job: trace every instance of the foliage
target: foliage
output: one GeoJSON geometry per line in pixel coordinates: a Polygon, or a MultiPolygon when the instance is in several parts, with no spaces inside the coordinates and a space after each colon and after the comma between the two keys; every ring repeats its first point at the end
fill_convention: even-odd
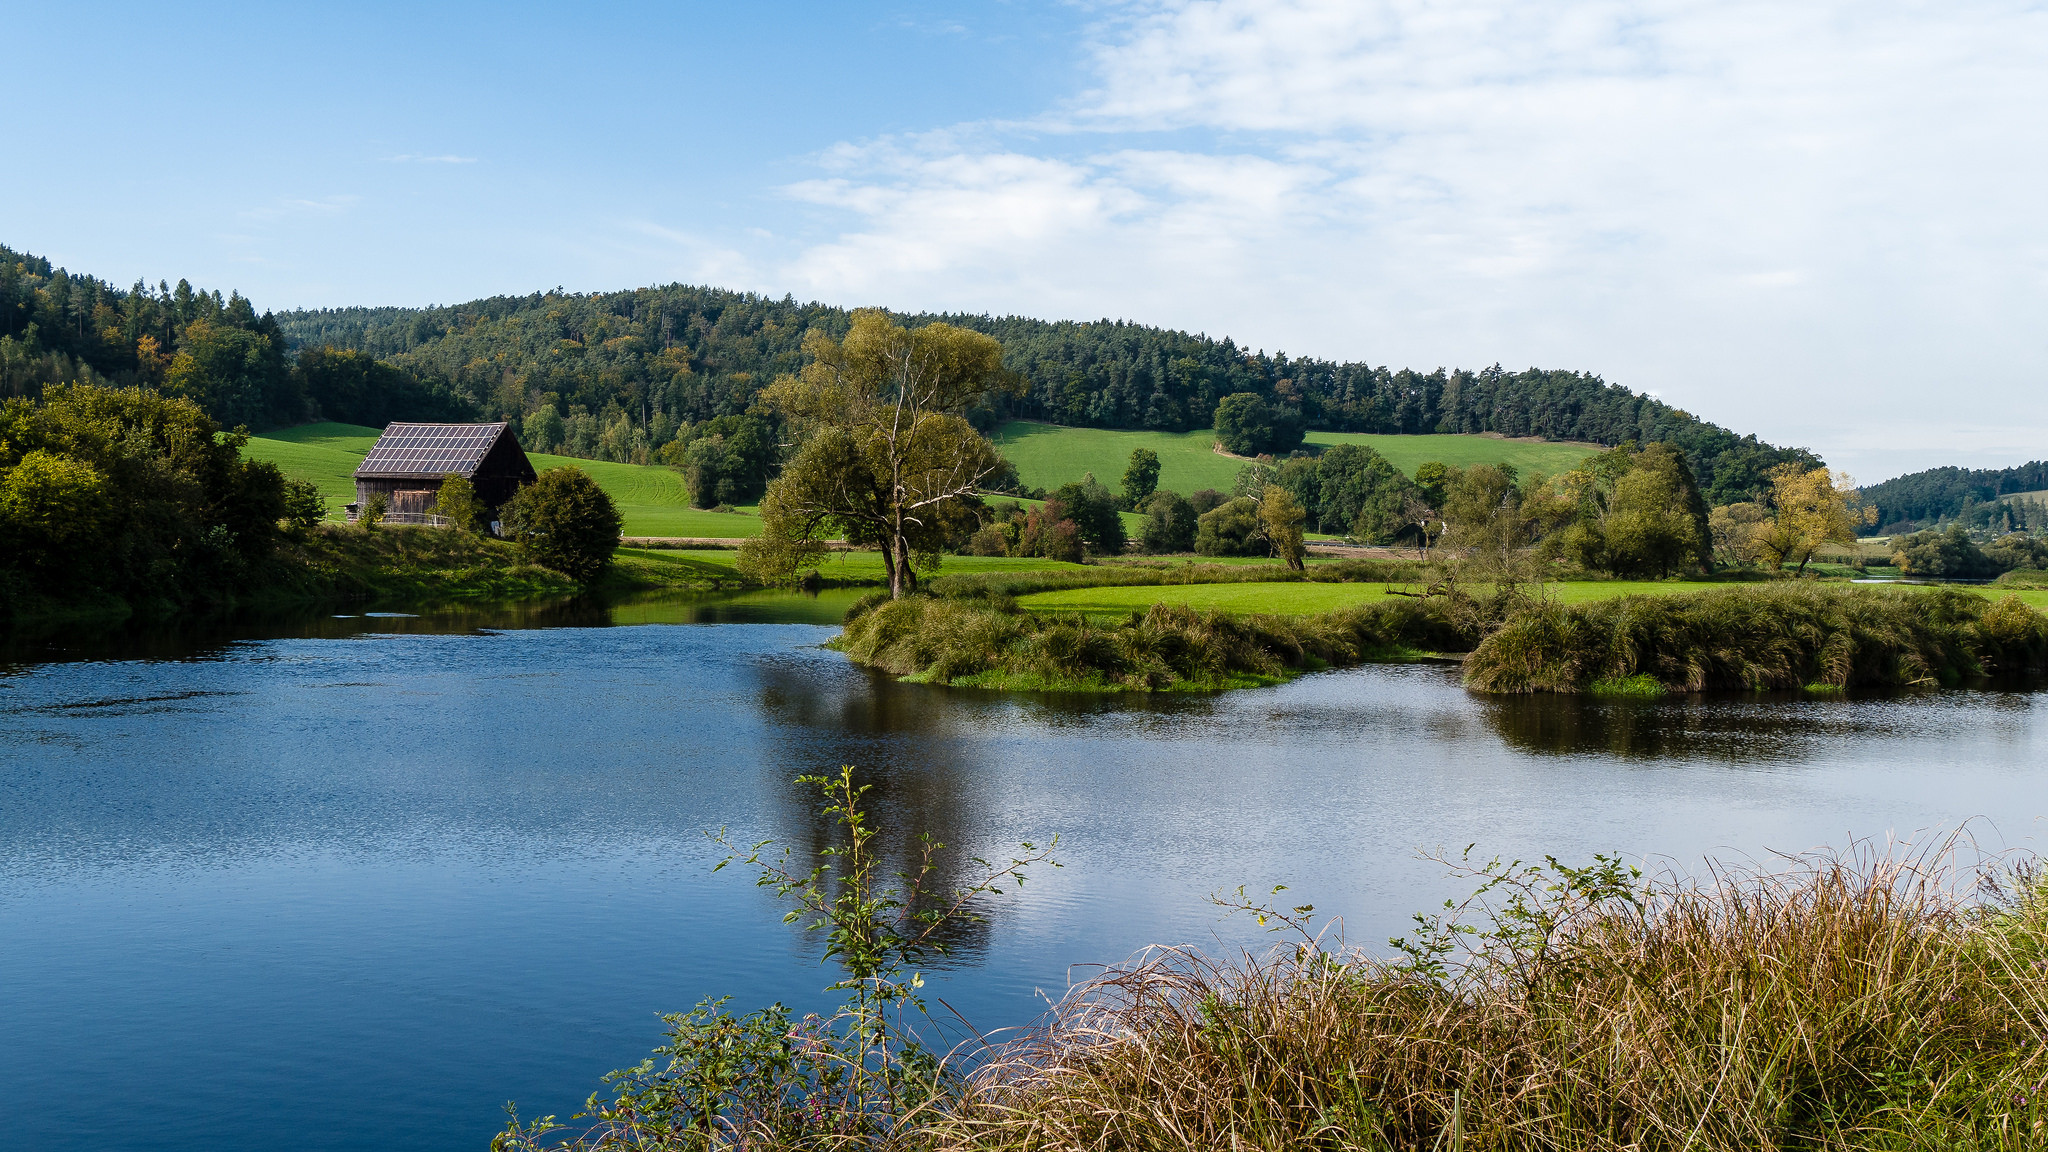
{"type": "Polygon", "coordinates": [[[1056,499],[1049,499],[1029,511],[1024,520],[1012,555],[1037,557],[1078,564],[1084,558],[1082,535],[1076,522],[1067,516],[1061,502],[1056,499]]]}
{"type": "Polygon", "coordinates": [[[1919,526],[1960,518],[1978,507],[1988,511],[2004,496],[2048,490],[2048,461],[2036,461],[2008,469],[1973,470],[1951,467],[1930,469],[1875,484],[1862,490],[1863,502],[1876,509],[1880,534],[1898,534],[1919,526]]]}
{"type": "Polygon", "coordinates": [[[1134,511],[1142,510],[1157,488],[1161,469],[1160,460],[1156,452],[1147,448],[1133,449],[1122,480],[1123,508],[1134,511]]]}
{"type": "Polygon", "coordinates": [[[990,389],[1004,387],[997,342],[977,333],[940,323],[907,330],[876,310],[857,312],[843,342],[816,331],[805,339],[806,363],[800,375],[780,377],[761,397],[766,406],[784,416],[805,439],[762,501],[763,537],[745,551],[749,565],[764,576],[785,573],[818,552],[827,533],[837,531],[851,544],[881,549],[894,596],[914,588],[917,568],[935,569],[949,538],[966,536],[982,484],[1001,464],[992,446],[957,412],[990,389]]]}
{"type": "Polygon", "coordinates": [[[2028,637],[2048,635],[2048,622],[2014,599],[1988,627],[1981,624],[1991,605],[1981,597],[1948,590],[1770,584],[1661,596],[1628,596],[1585,604],[1530,603],[1513,612],[1479,644],[1464,666],[1467,686],[1486,693],[1580,692],[1596,681],[1650,676],[1670,690],[1796,690],[1810,683],[1855,688],[1949,683],[1989,672],[2007,674],[2040,671],[2045,650],[2028,637]]]}
{"type": "Polygon", "coordinates": [[[1808,855],[1768,866],[1714,865],[1698,879],[1670,873],[1649,879],[1611,855],[1585,863],[1447,860],[1478,892],[1420,921],[1392,959],[1305,931],[1313,909],[1273,909],[1230,897],[1296,938],[1233,964],[1183,948],[1157,950],[1074,988],[1045,1024],[979,1071],[965,1105],[941,1120],[931,1146],[993,1150],[1071,1148],[1535,1149],[1790,1152],[1795,1149],[2021,1149],[2039,1146],[2048,1053],[2038,1015],[2024,1008],[2048,1000],[2048,907],[2034,869],[1961,868],[1954,844],[1931,849],[1808,855]]]}
{"type": "Polygon", "coordinates": [[[587,585],[605,572],[619,543],[622,521],[612,500],[583,469],[571,466],[543,471],[534,483],[524,485],[500,513],[507,537],[523,546],[536,561],[587,585]]]}
{"type": "Polygon", "coordinates": [[[1299,412],[1291,407],[1271,405],[1257,393],[1241,392],[1223,397],[1216,407],[1213,426],[1226,452],[1241,456],[1278,455],[1293,451],[1302,441],[1306,428],[1299,412]]]}
{"type": "Polygon", "coordinates": [[[311,528],[325,520],[327,513],[326,501],[317,485],[307,481],[295,479],[288,479],[283,482],[283,521],[290,528],[302,531],[311,528]]]}
{"type": "Polygon", "coordinates": [[[1084,541],[1099,554],[1116,555],[1123,552],[1127,542],[1120,514],[1121,501],[1090,474],[1079,482],[1062,485],[1052,493],[1050,498],[1058,502],[1078,529],[1084,541]]]}
{"type": "Polygon", "coordinates": [[[294,368],[294,378],[314,412],[322,419],[377,428],[394,421],[441,422],[467,422],[475,419],[475,408],[441,381],[423,381],[410,372],[359,351],[319,347],[300,350],[294,368]]]}
{"type": "Polygon", "coordinates": [[[460,474],[450,472],[444,475],[434,503],[428,512],[447,521],[447,527],[462,531],[482,531],[486,525],[487,510],[478,497],[473,484],[460,474]]]}
{"type": "Polygon", "coordinates": [[[287,515],[285,480],[273,465],[241,458],[244,435],[225,432],[192,401],[138,389],[114,389],[90,385],[51,385],[40,402],[17,398],[0,404],[0,590],[65,602],[92,595],[112,595],[134,606],[174,607],[229,598],[259,584],[280,538],[279,523],[287,515]]]}
{"type": "Polygon", "coordinates": [[[2048,536],[2016,532],[2001,536],[1984,547],[1983,552],[2000,572],[2024,569],[2048,570],[2048,536]]]}
{"type": "Polygon", "coordinates": [[[1153,494],[1143,508],[1146,517],[1140,540],[1145,551],[1156,554],[1187,552],[1194,548],[1197,529],[1197,513],[1194,505],[1185,497],[1170,491],[1161,491],[1153,494]]]}
{"type": "Polygon", "coordinates": [[[1987,579],[2000,573],[2001,569],[1972,539],[1960,524],[1952,524],[1946,531],[1928,530],[1894,540],[1892,559],[1904,575],[1955,579],[1987,579]]]}
{"type": "Polygon", "coordinates": [[[1535,510],[1538,520],[1562,524],[1549,542],[1549,549],[1589,569],[1617,576],[1665,576],[1675,571],[1710,566],[1714,553],[1713,521],[1684,456],[1670,445],[1653,443],[1639,450],[1629,443],[1589,459],[1582,467],[1555,478],[1535,510]]]}
{"type": "Polygon", "coordinates": [[[1369,446],[1342,444],[1325,449],[1313,457],[1296,457],[1281,464],[1276,482],[1288,489],[1308,513],[1308,522],[1319,532],[1342,534],[1373,544],[1391,543],[1405,529],[1404,505],[1415,489],[1408,479],[1369,446]]]}
{"type": "Polygon", "coordinates": [[[1268,485],[1264,490],[1259,506],[1260,533],[1274,554],[1281,559],[1290,570],[1303,571],[1305,552],[1303,525],[1306,513],[1288,490],[1277,485],[1268,485]]]}
{"type": "Polygon", "coordinates": [[[948,1055],[930,1048],[922,966],[947,954],[946,933],[981,918],[981,905],[1024,883],[1035,865],[1059,866],[1052,856],[1058,842],[1019,845],[1019,854],[1000,864],[974,859],[981,872],[966,883],[947,888],[938,860],[946,846],[923,834],[911,869],[886,879],[878,830],[850,765],[836,776],[798,776],[798,785],[817,787],[824,799],[822,815],[836,826],[840,842],[821,849],[819,862],[804,870],[785,851],[771,859],[769,841],[738,849],[720,831],[715,841],[729,853],[713,871],[739,860],[757,870],[757,882],[791,907],[784,920],[825,937],[823,960],[838,966],[843,976],[825,990],[845,994],[844,1004],[834,1016],[793,1021],[780,1003],[741,1017],[725,1012],[726,998],[702,1001],[693,1012],[664,1016],[669,1038],[647,1061],[608,1075],[612,1098],[590,1097],[585,1116],[596,1123],[577,1133],[547,1117],[523,1126],[515,1116],[492,1143],[493,1152],[622,1152],[651,1149],[882,1147],[914,1135],[963,1089],[964,1077],[948,1055]]]}
{"type": "Polygon", "coordinates": [[[1257,502],[1249,497],[1236,497],[1202,514],[1197,519],[1195,551],[1203,556],[1239,556],[1258,555],[1264,552],[1257,502]]]}
{"type": "Polygon", "coordinates": [[[981,601],[920,596],[882,603],[849,616],[842,634],[831,643],[858,663],[928,682],[991,687],[1109,691],[1204,690],[1271,682],[1305,668],[1356,664],[1363,660],[1469,647],[1472,637],[1453,621],[1443,601],[1394,598],[1321,616],[1291,617],[1198,612],[1178,605],[1156,604],[1120,623],[1100,623],[1083,617],[1025,612],[997,597],[981,601]]]}
{"type": "Polygon", "coordinates": [[[723,416],[686,428],[658,453],[660,459],[683,474],[693,505],[700,508],[755,503],[763,494],[778,454],[774,428],[764,418],[750,414],[723,416]]]}
{"type": "Polygon", "coordinates": [[[1876,509],[1865,507],[1848,477],[1823,468],[1807,469],[1788,463],[1772,470],[1770,488],[1763,502],[1769,517],[1754,530],[1753,547],[1775,571],[1796,558],[1801,574],[1817,549],[1829,543],[1854,544],[1859,527],[1875,521],[1876,509]]]}
{"type": "Polygon", "coordinates": [[[356,524],[365,533],[372,532],[380,526],[389,509],[389,496],[382,492],[375,492],[362,502],[357,512],[356,524]]]}

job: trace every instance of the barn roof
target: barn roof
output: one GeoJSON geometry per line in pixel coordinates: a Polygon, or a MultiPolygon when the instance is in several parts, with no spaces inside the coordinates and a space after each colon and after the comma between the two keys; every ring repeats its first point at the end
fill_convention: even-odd
{"type": "Polygon", "coordinates": [[[479,424],[390,423],[355,472],[355,477],[438,477],[451,472],[468,478],[473,476],[500,438],[510,436],[506,423],[479,424]]]}

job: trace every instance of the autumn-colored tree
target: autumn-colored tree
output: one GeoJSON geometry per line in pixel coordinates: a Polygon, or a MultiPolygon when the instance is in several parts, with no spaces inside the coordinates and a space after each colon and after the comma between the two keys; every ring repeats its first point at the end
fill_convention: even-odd
{"type": "Polygon", "coordinates": [[[762,404],[784,415],[803,443],[762,500],[763,535],[741,549],[742,568],[757,579],[783,578],[823,551],[827,537],[837,532],[850,544],[880,549],[893,598],[915,587],[916,568],[935,569],[947,537],[971,528],[977,490],[1002,464],[994,447],[957,413],[986,392],[1012,386],[1000,365],[1001,347],[992,337],[941,323],[906,330],[879,310],[861,310],[843,341],[813,330],[804,341],[808,361],[798,376],[783,376],[762,393],[762,404]]]}
{"type": "Polygon", "coordinates": [[[1276,485],[1267,485],[1258,504],[1261,531],[1275,555],[1282,559],[1290,570],[1304,570],[1305,545],[1303,524],[1306,518],[1305,510],[1287,489],[1276,485]]]}
{"type": "Polygon", "coordinates": [[[1810,469],[1787,463],[1772,470],[1765,504],[1770,518],[1759,524],[1752,539],[1759,555],[1776,571],[1796,559],[1800,574],[1818,548],[1829,543],[1854,545],[1859,527],[1875,522],[1876,509],[1863,506],[1850,477],[1823,467],[1810,469]]]}

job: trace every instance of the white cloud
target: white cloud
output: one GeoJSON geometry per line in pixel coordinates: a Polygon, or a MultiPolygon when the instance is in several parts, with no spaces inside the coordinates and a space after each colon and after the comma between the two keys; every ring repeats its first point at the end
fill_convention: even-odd
{"type": "Polygon", "coordinates": [[[2003,410],[2012,443],[2048,443],[2048,348],[2036,321],[2048,303],[2048,231],[2037,204],[2048,169],[2048,9],[2021,4],[1574,2],[1550,4],[1202,0],[1114,8],[1094,36],[1094,85],[1030,125],[984,125],[833,149],[824,175],[789,192],[850,219],[843,233],[800,254],[786,274],[825,297],[1074,316],[1123,315],[1310,354],[1425,366],[1492,362],[1585,367],[1741,429],[1811,445],[1863,472],[1882,438],[1909,428],[1931,449],[1982,445],[1972,430],[1925,419],[1931,394],[2003,410]]]}

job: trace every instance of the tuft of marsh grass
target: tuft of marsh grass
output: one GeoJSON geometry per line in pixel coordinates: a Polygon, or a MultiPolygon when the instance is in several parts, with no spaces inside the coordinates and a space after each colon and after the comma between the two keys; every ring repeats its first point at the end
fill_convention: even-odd
{"type": "Polygon", "coordinates": [[[831,643],[858,663],[922,682],[981,687],[1107,691],[1208,690],[1271,683],[1300,671],[1469,647],[1473,636],[1440,601],[1403,598],[1314,617],[1240,616],[1160,603],[1119,622],[1093,621],[1083,616],[1022,613],[998,584],[984,590],[984,598],[926,596],[865,598],[848,613],[843,633],[831,643]]]}
{"type": "Polygon", "coordinates": [[[1778,582],[1662,596],[1630,596],[1582,604],[1528,603],[1514,611],[1478,645],[1466,663],[1466,685],[1487,692],[1579,692],[1596,685],[1651,680],[1674,692],[1717,689],[1798,690],[1810,684],[1842,688],[1956,683],[1969,676],[2038,672],[2048,665],[2048,620],[2012,596],[1993,604],[1967,592],[1778,582]]]}
{"type": "Polygon", "coordinates": [[[1949,854],[1866,849],[1797,858],[1780,870],[1726,868],[1621,887],[1579,884],[1593,869],[1508,869],[1525,900],[1495,905],[1491,921],[1474,925],[1475,952],[1462,966],[1396,961],[1314,940],[1227,962],[1189,949],[1157,949],[1076,988],[1038,1029],[981,1067],[960,1104],[935,1121],[922,1144],[945,1149],[1485,1149],[1491,1152],[1740,1152],[1871,1149],[2038,1149],[2048,1140],[2048,897],[2026,871],[2001,891],[1991,871],[1955,868],[1949,854]]]}

